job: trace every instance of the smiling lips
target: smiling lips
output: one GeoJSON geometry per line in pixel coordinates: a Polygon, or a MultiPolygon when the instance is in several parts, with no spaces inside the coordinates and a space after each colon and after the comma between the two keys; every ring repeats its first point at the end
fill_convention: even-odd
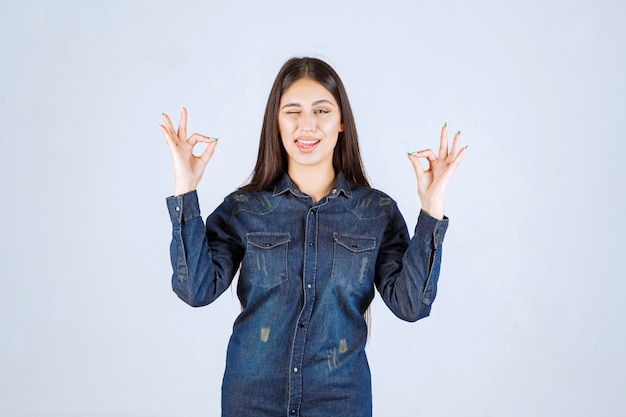
{"type": "Polygon", "coordinates": [[[296,139],[295,143],[299,151],[305,153],[312,152],[316,147],[319,144],[320,140],[312,139],[296,139]]]}

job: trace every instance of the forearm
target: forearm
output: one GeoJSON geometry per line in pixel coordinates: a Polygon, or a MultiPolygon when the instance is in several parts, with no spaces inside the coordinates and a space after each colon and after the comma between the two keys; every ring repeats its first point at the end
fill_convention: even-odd
{"type": "Polygon", "coordinates": [[[232,277],[214,262],[214,255],[207,237],[206,230],[201,217],[195,191],[166,199],[172,222],[172,239],[170,247],[170,256],[173,270],[172,281],[172,287],[174,291],[183,301],[192,306],[200,306],[209,304],[217,298],[230,284],[232,277]]]}
{"type": "MultiPolygon", "coordinates": [[[[384,301],[396,316],[407,321],[416,321],[429,315],[431,307],[436,295],[441,261],[443,237],[447,228],[448,220],[437,220],[422,210],[419,216],[414,235],[405,247],[403,252],[394,254],[391,250],[386,263],[381,264],[379,271],[379,291],[384,301]]],[[[397,245],[396,253],[401,246],[397,245]]]]}

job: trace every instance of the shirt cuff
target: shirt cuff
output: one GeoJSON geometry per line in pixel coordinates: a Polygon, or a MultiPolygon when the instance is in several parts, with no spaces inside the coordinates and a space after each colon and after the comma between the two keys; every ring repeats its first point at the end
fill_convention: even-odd
{"type": "Polygon", "coordinates": [[[196,190],[194,190],[178,196],[171,196],[166,198],[166,202],[171,220],[173,224],[187,222],[201,215],[196,190]]]}
{"type": "Polygon", "coordinates": [[[415,228],[415,235],[420,237],[423,240],[429,242],[434,240],[434,247],[436,248],[443,243],[444,237],[448,227],[449,221],[448,217],[444,216],[445,219],[439,220],[431,216],[423,210],[421,210],[419,215],[417,224],[415,228]]]}

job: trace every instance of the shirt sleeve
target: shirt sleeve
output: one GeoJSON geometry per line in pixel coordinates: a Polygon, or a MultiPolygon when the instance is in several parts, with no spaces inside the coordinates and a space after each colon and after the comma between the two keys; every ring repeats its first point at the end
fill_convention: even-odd
{"type": "Polygon", "coordinates": [[[409,240],[406,224],[399,211],[396,207],[385,231],[377,261],[376,286],[383,300],[393,313],[400,318],[407,321],[416,321],[429,315],[432,304],[436,296],[442,253],[442,245],[449,221],[447,217],[442,220],[435,219],[421,210],[413,237],[409,240]]]}
{"type": "Polygon", "coordinates": [[[243,255],[243,250],[236,235],[228,223],[231,216],[227,201],[223,202],[207,219],[206,227],[202,220],[196,190],[179,196],[168,197],[166,201],[172,225],[172,238],[170,246],[170,257],[173,271],[172,278],[172,288],[179,297],[188,304],[195,307],[209,304],[227,289],[236,273],[243,255]]]}

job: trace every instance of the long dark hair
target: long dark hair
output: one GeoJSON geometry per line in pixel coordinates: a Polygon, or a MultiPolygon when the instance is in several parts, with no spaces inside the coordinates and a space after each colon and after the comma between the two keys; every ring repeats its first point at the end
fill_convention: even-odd
{"type": "Polygon", "coordinates": [[[274,82],[268,98],[260,138],[259,149],[256,164],[249,183],[241,188],[252,192],[264,190],[272,186],[282,173],[287,171],[287,155],[282,143],[278,127],[279,105],[283,92],[295,82],[303,78],[311,79],[318,82],[331,93],[340,107],[341,121],[344,127],[344,131],[339,133],[338,141],[333,153],[333,166],[336,172],[343,172],[347,179],[359,185],[370,187],[365,174],[359,148],[356,126],[345,88],[340,78],[333,68],[325,62],[315,57],[290,58],[281,68],[274,82]]]}

